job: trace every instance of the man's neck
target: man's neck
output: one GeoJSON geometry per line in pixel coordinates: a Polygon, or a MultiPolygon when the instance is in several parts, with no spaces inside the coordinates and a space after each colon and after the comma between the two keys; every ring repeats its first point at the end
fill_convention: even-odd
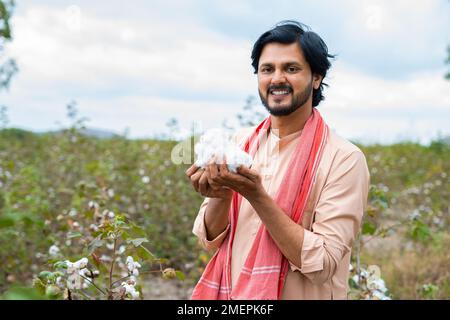
{"type": "Polygon", "coordinates": [[[312,112],[312,105],[305,104],[289,115],[285,116],[275,116],[271,115],[271,128],[273,131],[280,139],[288,135],[303,129],[306,122],[310,116],[312,112]]]}

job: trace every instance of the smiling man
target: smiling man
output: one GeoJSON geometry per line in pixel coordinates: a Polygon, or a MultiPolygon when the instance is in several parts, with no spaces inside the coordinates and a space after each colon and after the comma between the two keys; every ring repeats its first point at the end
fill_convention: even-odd
{"type": "Polygon", "coordinates": [[[240,167],[237,173],[230,172],[225,162],[218,165],[212,161],[206,168],[190,167],[186,172],[196,191],[206,197],[195,221],[193,231],[206,249],[216,250],[192,294],[192,299],[346,299],[349,268],[352,244],[359,230],[367,200],[369,184],[369,173],[364,155],[357,147],[331,131],[316,108],[323,98],[323,81],[330,66],[328,49],[322,39],[303,25],[293,21],[285,21],[261,35],[254,45],[252,53],[252,64],[257,75],[260,99],[270,115],[256,127],[243,130],[235,136],[236,142],[254,158],[252,168],[240,167]]]}

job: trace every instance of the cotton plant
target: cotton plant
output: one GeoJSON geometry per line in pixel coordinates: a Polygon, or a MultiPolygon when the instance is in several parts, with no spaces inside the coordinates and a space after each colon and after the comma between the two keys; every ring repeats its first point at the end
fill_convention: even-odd
{"type": "Polygon", "coordinates": [[[242,150],[238,145],[234,143],[230,134],[225,131],[218,129],[210,129],[201,136],[198,143],[195,145],[194,149],[197,159],[195,163],[197,166],[203,168],[207,166],[210,161],[213,161],[218,164],[222,164],[225,158],[229,170],[236,173],[239,166],[251,167],[253,161],[250,155],[242,150]]]}
{"type": "Polygon", "coordinates": [[[391,300],[391,297],[383,279],[380,276],[379,268],[375,266],[369,266],[367,269],[360,266],[359,270],[355,268],[350,264],[350,272],[351,276],[349,280],[350,288],[350,296],[355,299],[374,300],[391,300]]]}
{"type": "Polygon", "coordinates": [[[144,274],[152,272],[160,272],[163,278],[170,278],[168,270],[173,270],[173,274],[180,279],[184,279],[184,275],[179,271],[169,268],[163,269],[162,264],[168,261],[156,258],[143,244],[148,242],[144,230],[126,218],[123,214],[102,207],[96,202],[90,200],[87,204],[88,215],[93,220],[90,226],[77,236],[87,238],[84,242],[88,244],[77,259],[64,259],[64,248],[53,243],[48,250],[48,264],[53,267],[53,271],[42,271],[34,278],[33,285],[44,295],[53,299],[89,299],[132,300],[143,299],[140,282],[140,277],[144,274]],[[155,263],[159,264],[159,270],[150,270],[147,262],[151,264],[155,263]]]}

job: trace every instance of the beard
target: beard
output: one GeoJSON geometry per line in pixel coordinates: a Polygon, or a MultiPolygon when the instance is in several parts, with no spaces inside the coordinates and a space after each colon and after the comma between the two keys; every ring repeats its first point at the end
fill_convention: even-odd
{"type": "Polygon", "coordinates": [[[260,90],[258,90],[261,101],[264,106],[269,113],[274,116],[285,116],[289,115],[298,109],[306,103],[311,95],[313,88],[312,84],[313,80],[312,78],[307,87],[301,92],[294,94],[292,89],[289,85],[285,85],[269,86],[266,97],[269,97],[270,91],[276,89],[280,90],[287,89],[293,95],[291,104],[287,106],[281,107],[272,107],[269,105],[268,98],[264,97],[260,90]]]}

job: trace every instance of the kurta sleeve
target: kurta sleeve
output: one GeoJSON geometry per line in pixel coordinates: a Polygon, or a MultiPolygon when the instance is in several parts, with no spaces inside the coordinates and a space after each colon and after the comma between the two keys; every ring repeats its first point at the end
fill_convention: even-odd
{"type": "Polygon", "coordinates": [[[366,207],[370,180],[369,172],[364,154],[358,149],[344,156],[336,157],[333,163],[324,187],[319,197],[314,214],[314,220],[311,231],[305,229],[303,245],[301,251],[301,268],[296,267],[291,262],[291,269],[299,271],[316,284],[324,283],[333,277],[341,260],[351,249],[354,240],[360,228],[362,218],[366,207]]]}
{"type": "Polygon", "coordinates": [[[224,231],[215,238],[210,240],[207,239],[207,235],[206,226],[204,220],[207,207],[210,198],[206,198],[203,202],[200,207],[199,212],[195,220],[192,232],[198,237],[199,241],[203,248],[207,250],[213,250],[219,248],[221,244],[225,238],[230,227],[229,223],[224,231]]]}

